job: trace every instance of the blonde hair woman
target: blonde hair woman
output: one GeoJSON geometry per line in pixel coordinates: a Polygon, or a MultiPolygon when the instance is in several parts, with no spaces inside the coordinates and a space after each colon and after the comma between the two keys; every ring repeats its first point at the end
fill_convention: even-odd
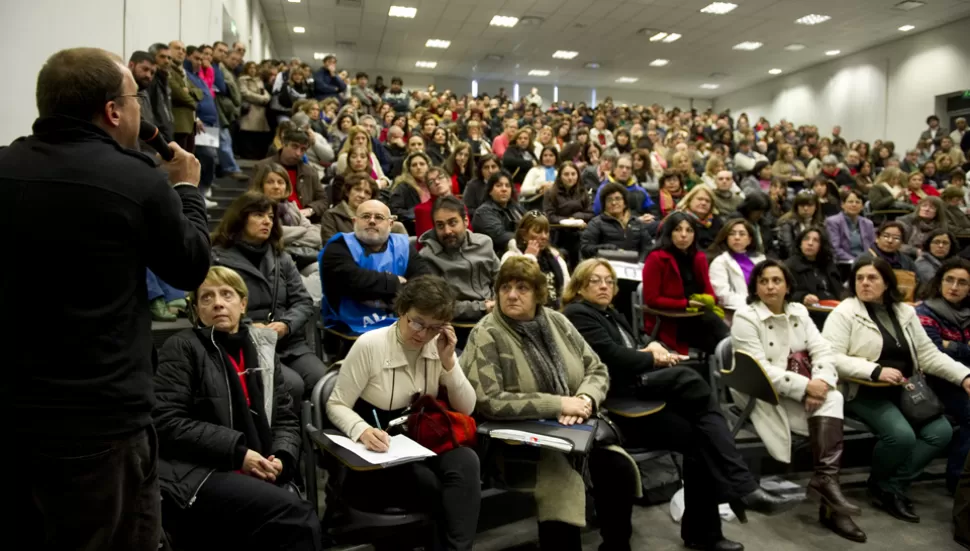
{"type": "Polygon", "coordinates": [[[693,216],[697,221],[696,238],[698,248],[705,250],[713,244],[723,224],[715,205],[713,191],[705,186],[696,186],[683,197],[678,204],[677,209],[693,216]]]}
{"type": "Polygon", "coordinates": [[[367,148],[370,159],[372,174],[381,189],[387,188],[390,183],[390,179],[385,176],[382,169],[379,161],[373,151],[371,136],[366,128],[359,126],[354,126],[349,131],[346,139],[340,149],[337,158],[337,170],[338,174],[343,174],[347,172],[347,162],[350,150],[353,146],[362,146],[367,148]]]}
{"type": "Polygon", "coordinates": [[[772,172],[773,176],[786,183],[793,182],[804,182],[806,177],[806,168],[801,160],[797,159],[794,148],[788,143],[779,146],[777,160],[772,166],[772,172]]]}
{"type": "Polygon", "coordinates": [[[691,158],[688,152],[684,151],[678,151],[672,155],[669,167],[681,174],[684,187],[688,191],[693,190],[696,185],[702,181],[700,177],[696,174],[691,158]]]}
{"type": "Polygon", "coordinates": [[[887,167],[879,174],[869,192],[868,197],[871,211],[885,210],[898,207],[911,210],[912,206],[905,206],[907,199],[905,180],[905,173],[896,167],[887,167]]]}

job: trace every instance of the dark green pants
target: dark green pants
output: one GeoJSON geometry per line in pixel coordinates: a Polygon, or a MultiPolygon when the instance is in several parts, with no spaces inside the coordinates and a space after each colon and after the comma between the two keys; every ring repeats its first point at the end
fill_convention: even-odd
{"type": "Polygon", "coordinates": [[[942,455],[952,436],[952,429],[948,421],[941,416],[917,429],[913,428],[895,404],[892,395],[879,389],[862,388],[856,398],[846,403],[846,411],[868,425],[878,439],[873,455],[870,483],[885,491],[904,495],[911,483],[933,459],[942,455]]]}

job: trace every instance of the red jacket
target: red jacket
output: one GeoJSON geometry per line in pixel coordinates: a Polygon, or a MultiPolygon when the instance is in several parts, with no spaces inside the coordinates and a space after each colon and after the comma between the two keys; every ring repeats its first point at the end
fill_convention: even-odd
{"type": "MultiPolygon", "coordinates": [[[[678,265],[672,254],[663,250],[656,250],[647,255],[642,273],[644,305],[654,309],[684,311],[688,306],[678,265]]],[[[662,321],[658,337],[661,342],[682,354],[688,354],[688,344],[677,340],[677,323],[667,318],[662,321]]],[[[696,276],[705,289],[704,293],[715,296],[709,277],[707,257],[703,252],[697,250],[693,263],[696,276]]],[[[656,316],[644,314],[644,331],[650,334],[657,322],[656,316]]]]}
{"type": "MultiPolygon", "coordinates": [[[[922,191],[928,196],[933,196],[940,197],[940,194],[938,190],[930,184],[926,183],[922,185],[922,191]]],[[[922,198],[915,193],[907,191],[907,196],[910,202],[915,205],[919,203],[922,198]]]]}
{"type": "MultiPolygon", "coordinates": [[[[432,217],[432,209],[436,196],[415,206],[414,209],[415,237],[420,238],[426,231],[434,229],[434,223],[432,217]]],[[[467,207],[465,207],[465,215],[467,222],[467,230],[472,231],[471,220],[468,214],[467,207]]],[[[421,246],[420,242],[415,244],[417,249],[420,250],[421,246]]]]}

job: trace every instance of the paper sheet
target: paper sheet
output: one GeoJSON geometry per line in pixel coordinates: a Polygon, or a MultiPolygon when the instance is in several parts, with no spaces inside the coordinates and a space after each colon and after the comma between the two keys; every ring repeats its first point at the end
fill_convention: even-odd
{"type": "Polygon", "coordinates": [[[204,146],[218,148],[220,143],[219,132],[219,128],[215,127],[203,126],[203,132],[196,135],[195,138],[195,146],[204,146]]]}
{"type": "Polygon", "coordinates": [[[383,465],[412,459],[436,456],[436,454],[404,435],[396,435],[392,437],[388,451],[383,453],[370,451],[360,442],[355,443],[347,437],[340,435],[326,434],[330,440],[344,448],[351,451],[369,463],[376,465],[383,465]]]}

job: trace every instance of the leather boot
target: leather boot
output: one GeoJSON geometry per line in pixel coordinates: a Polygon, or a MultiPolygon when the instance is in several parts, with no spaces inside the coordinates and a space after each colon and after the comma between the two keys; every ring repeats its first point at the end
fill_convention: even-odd
{"type": "Polygon", "coordinates": [[[836,513],[843,515],[853,516],[861,514],[861,508],[848,501],[841,491],[838,478],[843,450],[843,420],[831,417],[814,416],[809,418],[810,439],[815,467],[815,472],[808,485],[807,491],[808,495],[830,508],[836,513]]]}
{"type": "Polygon", "coordinates": [[[819,520],[821,524],[843,538],[860,543],[866,542],[867,538],[866,534],[857,526],[849,516],[836,513],[824,504],[819,507],[819,520]]]}

